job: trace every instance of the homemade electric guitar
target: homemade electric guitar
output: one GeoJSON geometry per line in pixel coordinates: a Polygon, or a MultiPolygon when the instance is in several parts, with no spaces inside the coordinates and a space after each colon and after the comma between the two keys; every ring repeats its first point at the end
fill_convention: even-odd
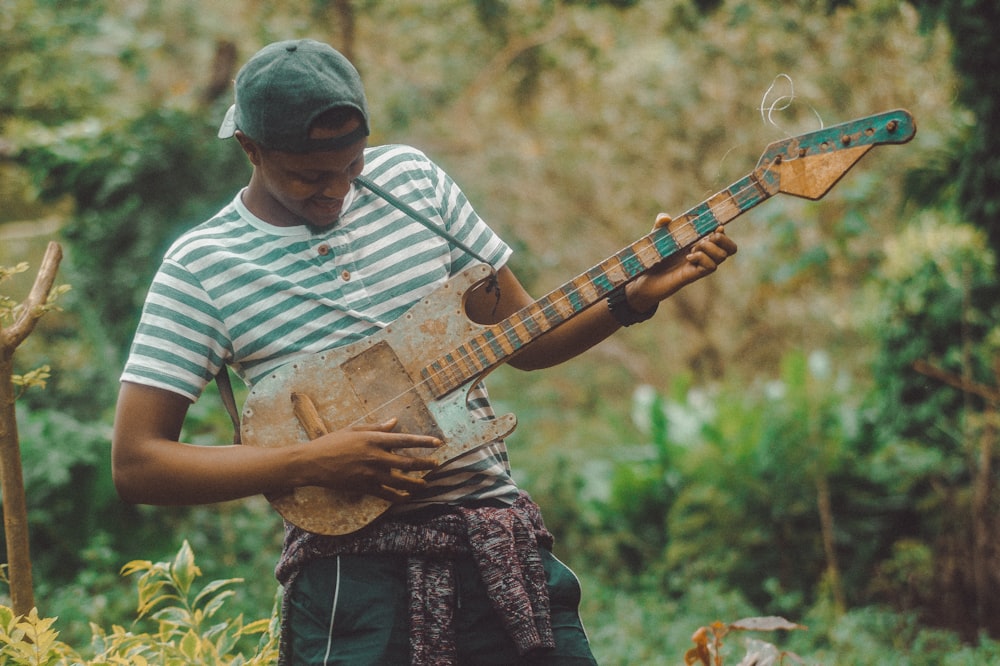
{"type": "MultiPolygon", "coordinates": [[[[914,120],[906,110],[892,110],[769,144],[753,172],[498,324],[480,326],[465,315],[463,301],[466,292],[491,277],[493,269],[480,263],[455,276],[385,329],[365,340],[289,363],[257,383],[249,394],[242,413],[241,435],[244,446],[279,447],[313,439],[327,432],[365,422],[380,422],[396,416],[400,431],[434,435],[446,443],[438,449],[413,451],[442,463],[512,432],[517,422],[511,413],[492,420],[473,420],[467,405],[467,394],[478,381],[533,340],[559,326],[671,256],[684,252],[701,238],[779,192],[815,200],[824,196],[858,160],[876,145],[907,143],[916,133],[914,120]]],[[[300,487],[284,494],[267,497],[276,510],[290,522],[312,532],[329,535],[348,534],[372,522],[390,506],[384,499],[319,487],[300,487]]]]}

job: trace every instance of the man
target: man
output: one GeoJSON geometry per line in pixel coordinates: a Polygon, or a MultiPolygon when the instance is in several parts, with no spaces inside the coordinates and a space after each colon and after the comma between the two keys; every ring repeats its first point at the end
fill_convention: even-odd
{"type": "MultiPolygon", "coordinates": [[[[311,441],[278,447],[196,446],[178,442],[187,409],[226,362],[250,385],[291,360],[359,340],[382,329],[460,270],[484,260],[496,269],[496,280],[467,294],[467,314],[476,321],[494,324],[534,301],[507,266],[511,249],[478,217],[454,182],[420,152],[405,146],[368,147],[369,112],[360,78],[351,64],[331,47],[307,39],[270,44],[251,58],[236,77],[235,101],[218,135],[236,138],[254,168],[248,185],[219,214],[183,235],[169,250],[151,288],[122,381],[113,440],[113,469],[117,489],[125,501],[153,504],[203,504],[315,485],[376,496],[394,503],[387,514],[354,534],[326,538],[289,524],[277,576],[285,587],[281,659],[293,664],[594,664],[577,611],[580,590],[573,574],[550,554],[551,539],[533,502],[513,483],[502,440],[483,446],[439,466],[425,457],[406,455],[408,449],[433,449],[442,443],[432,436],[397,432],[394,420],[334,431],[311,441]],[[434,232],[357,180],[362,174],[440,228],[434,232]],[[419,479],[405,472],[430,472],[419,479]]],[[[662,299],[715,270],[737,247],[721,230],[703,239],[683,259],[657,268],[627,285],[623,299],[589,309],[525,347],[509,363],[523,371],[552,366],[575,356],[627,325],[648,319],[662,299]]],[[[491,416],[486,392],[479,386],[469,401],[477,416],[491,416]]]]}

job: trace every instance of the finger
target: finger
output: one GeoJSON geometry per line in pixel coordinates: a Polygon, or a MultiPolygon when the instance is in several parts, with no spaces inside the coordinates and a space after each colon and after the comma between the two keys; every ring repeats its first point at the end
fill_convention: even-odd
{"type": "Polygon", "coordinates": [[[392,453],[385,460],[385,464],[392,469],[397,469],[405,471],[425,471],[433,469],[439,465],[438,461],[427,457],[418,457],[404,454],[392,453]]]}
{"type": "Polygon", "coordinates": [[[719,264],[710,256],[700,249],[687,255],[686,258],[690,265],[696,269],[701,275],[705,275],[715,271],[719,264]]]}
{"type": "Polygon", "coordinates": [[[706,243],[698,248],[698,252],[712,261],[716,266],[726,260],[730,254],[726,249],[714,243],[706,243]]]}
{"type": "Polygon", "coordinates": [[[721,263],[731,255],[736,253],[738,248],[736,244],[732,239],[722,232],[721,227],[720,230],[705,237],[696,244],[692,249],[691,255],[701,252],[707,255],[717,264],[721,263]]]}
{"type": "Polygon", "coordinates": [[[411,498],[411,493],[403,490],[399,490],[385,486],[381,486],[372,489],[368,494],[381,498],[393,504],[407,501],[411,498]]]}
{"type": "Polygon", "coordinates": [[[713,243],[726,251],[727,255],[735,254],[738,250],[738,245],[732,238],[723,232],[721,228],[718,232],[714,233],[710,238],[713,243]]]}
{"type": "Polygon", "coordinates": [[[398,490],[410,492],[424,488],[427,484],[422,475],[415,475],[406,473],[398,469],[392,469],[389,473],[389,479],[383,483],[384,486],[398,490]]]}
{"type": "Polygon", "coordinates": [[[432,436],[400,434],[391,433],[383,436],[373,436],[372,443],[381,448],[388,451],[415,449],[437,449],[445,444],[441,439],[432,436]]]}
{"type": "Polygon", "coordinates": [[[354,431],[365,431],[390,432],[398,425],[398,418],[391,418],[385,421],[376,423],[372,422],[359,423],[351,426],[350,429],[354,431]]]}
{"type": "Polygon", "coordinates": [[[371,494],[395,503],[409,500],[413,493],[426,487],[426,483],[422,477],[408,475],[398,470],[390,470],[389,479],[371,490],[371,494]]]}
{"type": "MultiPolygon", "coordinates": [[[[412,493],[426,487],[427,483],[423,478],[424,474],[429,470],[408,471],[398,468],[391,468],[382,460],[368,468],[357,472],[353,477],[349,484],[338,486],[352,492],[380,497],[389,501],[399,501],[406,498],[412,493]]],[[[407,465],[407,460],[400,460],[400,465],[407,465]]]]}
{"type": "Polygon", "coordinates": [[[700,242],[713,244],[725,250],[729,254],[735,254],[738,248],[736,242],[725,232],[725,228],[721,226],[705,238],[700,242]]]}
{"type": "Polygon", "coordinates": [[[445,443],[438,438],[430,435],[422,435],[394,432],[399,420],[393,417],[382,423],[366,423],[353,425],[350,429],[356,432],[373,432],[370,442],[386,450],[414,448],[438,448],[445,443]],[[384,437],[374,433],[385,433],[384,437]]]}

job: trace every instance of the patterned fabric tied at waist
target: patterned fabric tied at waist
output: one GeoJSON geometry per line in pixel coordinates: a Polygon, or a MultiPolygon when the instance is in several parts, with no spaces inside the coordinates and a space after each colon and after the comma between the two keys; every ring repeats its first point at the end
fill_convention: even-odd
{"type": "MultiPolygon", "coordinates": [[[[406,555],[410,596],[410,629],[411,663],[444,666],[456,663],[455,637],[452,622],[456,589],[453,559],[471,555],[477,566],[491,601],[522,656],[535,648],[554,647],[547,585],[539,548],[552,549],[553,538],[544,525],[539,507],[522,492],[512,506],[449,507],[447,511],[420,523],[403,517],[378,521],[353,534],[344,536],[321,536],[287,525],[283,554],[276,568],[276,576],[286,589],[284,617],[288,617],[289,592],[301,567],[317,558],[374,553],[406,555]]],[[[282,629],[282,655],[287,654],[287,629],[282,629]]]]}

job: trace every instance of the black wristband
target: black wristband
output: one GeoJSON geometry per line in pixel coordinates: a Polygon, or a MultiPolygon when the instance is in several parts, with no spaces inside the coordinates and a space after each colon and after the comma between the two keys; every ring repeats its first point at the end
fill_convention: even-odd
{"type": "Polygon", "coordinates": [[[608,307],[610,312],[615,319],[621,326],[626,327],[646,321],[653,317],[658,308],[658,303],[651,309],[645,312],[639,312],[632,308],[628,302],[626,295],[625,288],[622,287],[610,293],[607,299],[608,307]]]}

